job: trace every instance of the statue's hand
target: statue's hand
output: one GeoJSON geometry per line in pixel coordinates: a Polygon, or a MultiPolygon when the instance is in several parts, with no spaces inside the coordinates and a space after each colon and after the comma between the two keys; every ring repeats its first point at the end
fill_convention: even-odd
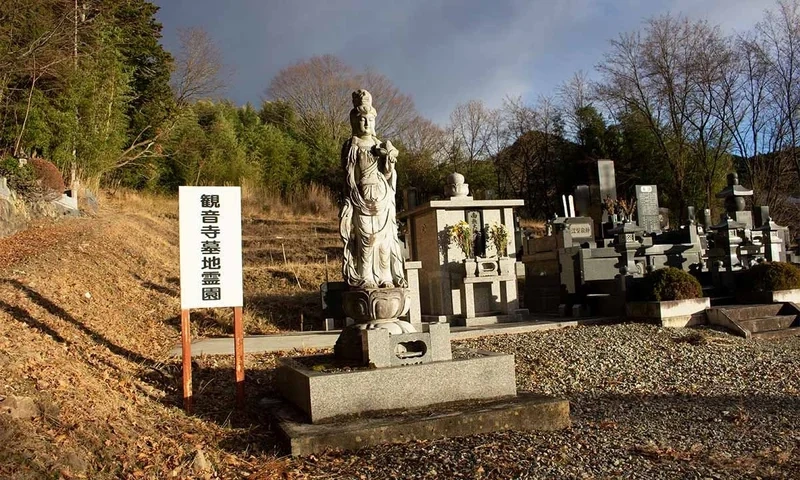
{"type": "Polygon", "coordinates": [[[389,151],[385,148],[381,148],[376,145],[372,149],[373,156],[374,155],[380,157],[386,157],[389,155],[389,151]]]}
{"type": "Polygon", "coordinates": [[[369,200],[365,202],[365,206],[367,210],[367,212],[371,215],[378,215],[379,211],[378,206],[376,201],[372,200],[369,200]]]}

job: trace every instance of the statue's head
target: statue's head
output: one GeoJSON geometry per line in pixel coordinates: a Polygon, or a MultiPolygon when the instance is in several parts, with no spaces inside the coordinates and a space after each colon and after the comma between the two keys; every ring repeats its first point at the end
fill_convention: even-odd
{"type": "Polygon", "coordinates": [[[350,121],[353,135],[358,136],[366,134],[375,135],[375,120],[377,113],[372,104],[372,95],[366,90],[360,89],[352,93],[353,108],[350,112],[350,121]]]}

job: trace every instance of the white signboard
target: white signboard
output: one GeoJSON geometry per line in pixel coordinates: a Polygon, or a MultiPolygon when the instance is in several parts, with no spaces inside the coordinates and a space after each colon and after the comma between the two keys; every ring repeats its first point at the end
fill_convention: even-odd
{"type": "Polygon", "coordinates": [[[243,306],[242,257],[241,213],[241,187],[194,187],[180,186],[179,191],[180,259],[181,309],[189,309],[243,306]]]}

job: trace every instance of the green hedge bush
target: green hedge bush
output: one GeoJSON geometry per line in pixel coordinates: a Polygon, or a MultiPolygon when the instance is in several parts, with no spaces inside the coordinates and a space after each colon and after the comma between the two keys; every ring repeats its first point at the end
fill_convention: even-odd
{"type": "Polygon", "coordinates": [[[648,301],[664,301],[681,300],[695,298],[699,298],[703,296],[702,288],[699,282],[693,275],[680,269],[672,267],[661,268],[646,275],[641,281],[633,293],[633,300],[648,301]]]}
{"type": "Polygon", "coordinates": [[[795,289],[800,288],[800,268],[790,263],[778,262],[765,262],[752,267],[742,275],[741,286],[756,291],[771,291],[795,289]]]}

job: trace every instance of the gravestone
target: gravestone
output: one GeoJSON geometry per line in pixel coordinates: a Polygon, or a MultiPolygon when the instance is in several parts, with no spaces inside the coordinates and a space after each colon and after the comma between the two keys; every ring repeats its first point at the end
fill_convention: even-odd
{"type": "Polygon", "coordinates": [[[588,214],[595,222],[594,229],[602,239],[604,230],[601,226],[609,221],[609,214],[606,210],[605,203],[607,199],[616,200],[617,196],[614,161],[609,160],[598,160],[596,166],[596,177],[594,170],[590,171],[590,205],[588,214]]]}
{"type": "Polygon", "coordinates": [[[711,211],[711,210],[707,208],[703,210],[703,221],[704,231],[708,231],[713,224],[712,220],[711,211]]]}
{"type": "Polygon", "coordinates": [[[418,203],[417,193],[417,189],[413,187],[409,187],[404,190],[404,210],[408,211],[413,209],[417,207],[418,203]]]}
{"type": "Polygon", "coordinates": [[[575,198],[576,216],[581,217],[586,217],[590,215],[589,211],[590,209],[591,196],[590,195],[590,189],[588,185],[579,185],[576,189],[575,194],[575,198]]]}
{"type": "Polygon", "coordinates": [[[598,180],[600,195],[600,203],[604,202],[606,198],[617,199],[614,161],[610,160],[598,160],[598,180]]]}
{"type": "Polygon", "coordinates": [[[753,209],[753,225],[755,228],[759,228],[763,226],[767,223],[770,216],[768,206],[758,206],[753,209]]]}
{"type": "Polygon", "coordinates": [[[485,236],[483,226],[482,212],[479,210],[467,210],[466,215],[469,225],[473,233],[473,254],[476,256],[480,256],[485,254],[485,236]]]}
{"type": "Polygon", "coordinates": [[[644,229],[648,233],[661,231],[661,225],[657,189],[657,185],[636,185],[637,224],[644,229]]]}

